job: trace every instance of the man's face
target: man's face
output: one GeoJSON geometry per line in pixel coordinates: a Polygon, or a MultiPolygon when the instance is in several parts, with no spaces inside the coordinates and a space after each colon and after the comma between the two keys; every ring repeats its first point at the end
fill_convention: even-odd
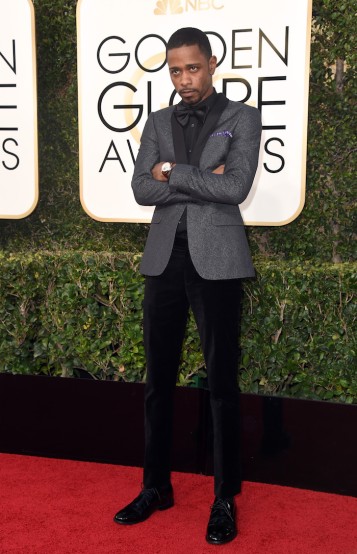
{"type": "Polygon", "coordinates": [[[189,46],[183,46],[178,48],[170,49],[167,54],[167,61],[171,79],[176,91],[186,104],[194,105],[200,102],[206,98],[213,92],[212,79],[212,75],[214,74],[217,62],[216,57],[212,56],[209,61],[196,44],[189,46]]]}

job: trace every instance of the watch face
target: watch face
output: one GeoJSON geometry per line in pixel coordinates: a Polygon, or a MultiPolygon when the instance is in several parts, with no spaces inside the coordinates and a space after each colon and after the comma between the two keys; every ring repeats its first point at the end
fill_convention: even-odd
{"type": "Polygon", "coordinates": [[[169,162],[165,162],[162,166],[162,171],[161,169],[162,173],[164,173],[169,172],[171,169],[171,163],[169,162]]]}

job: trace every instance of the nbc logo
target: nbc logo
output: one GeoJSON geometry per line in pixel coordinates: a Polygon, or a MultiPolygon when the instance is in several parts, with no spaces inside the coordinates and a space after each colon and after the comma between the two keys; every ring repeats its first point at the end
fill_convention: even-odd
{"type": "Polygon", "coordinates": [[[181,5],[181,0],[158,0],[154,11],[155,15],[164,15],[168,13],[169,10],[171,14],[179,14],[183,12],[183,9],[181,5]]]}
{"type": "Polygon", "coordinates": [[[156,8],[154,10],[154,14],[156,15],[179,14],[190,11],[203,11],[212,9],[216,10],[220,10],[224,7],[223,4],[219,5],[219,0],[157,0],[156,4],[156,8]]]}

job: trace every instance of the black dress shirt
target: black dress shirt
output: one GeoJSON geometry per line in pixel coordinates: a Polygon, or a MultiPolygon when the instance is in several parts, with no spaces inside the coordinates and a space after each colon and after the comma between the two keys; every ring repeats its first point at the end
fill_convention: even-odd
{"type": "MultiPolygon", "coordinates": [[[[189,117],[187,125],[183,127],[186,150],[188,163],[191,163],[191,158],[194,147],[198,139],[200,133],[204,125],[205,121],[203,121],[195,115],[193,110],[189,117]]],[[[176,236],[180,238],[187,238],[187,209],[185,209],[182,215],[177,228],[176,236]]],[[[203,101],[195,106],[195,109],[199,109],[204,108],[208,112],[213,106],[217,98],[217,93],[215,89],[211,95],[203,101]]],[[[190,106],[181,100],[180,105],[190,109],[190,106]]]]}

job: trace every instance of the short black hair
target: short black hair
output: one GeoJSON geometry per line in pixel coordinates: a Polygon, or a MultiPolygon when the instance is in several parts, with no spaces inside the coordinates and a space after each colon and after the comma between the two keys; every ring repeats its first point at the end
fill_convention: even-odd
{"type": "Polygon", "coordinates": [[[209,59],[212,57],[212,51],[210,43],[208,38],[204,32],[199,29],[191,27],[188,27],[179,29],[172,34],[168,41],[166,49],[166,53],[170,50],[175,48],[179,48],[183,46],[188,46],[197,45],[203,54],[209,59]]]}

